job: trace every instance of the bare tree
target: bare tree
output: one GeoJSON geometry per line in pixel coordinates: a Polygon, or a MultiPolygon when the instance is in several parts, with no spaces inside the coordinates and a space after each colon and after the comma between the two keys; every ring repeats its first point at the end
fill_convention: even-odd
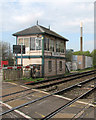
{"type": "Polygon", "coordinates": [[[9,65],[13,65],[13,54],[11,50],[10,44],[6,42],[0,42],[0,47],[1,45],[0,50],[0,54],[2,58],[3,61],[8,60],[9,65]]]}

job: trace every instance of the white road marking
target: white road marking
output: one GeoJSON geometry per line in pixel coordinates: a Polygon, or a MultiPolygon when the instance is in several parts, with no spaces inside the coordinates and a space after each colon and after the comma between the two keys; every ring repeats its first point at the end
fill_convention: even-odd
{"type": "MultiPolygon", "coordinates": [[[[90,106],[94,107],[95,105],[85,102],[79,101],[79,100],[75,102],[87,105],[88,104],[90,106]]],[[[49,95],[50,93],[39,90],[35,89],[33,89],[31,90],[39,92],[49,95]]],[[[71,101],[72,99],[58,95],[52,95],[54,96],[65,99],[71,101]]],[[[26,88],[27,89],[28,89],[30,88],[22,85],[19,86],[26,88]]]]}
{"type": "Polygon", "coordinates": [[[26,97],[28,99],[32,99],[30,97],[26,97]]]}
{"type": "MultiPolygon", "coordinates": [[[[88,103],[88,105],[93,107],[96,106],[90,103],[84,102],[78,100],[78,101],[75,102],[87,105],[88,103]]],[[[72,99],[65,97],[57,95],[53,95],[56,96],[57,96],[57,97],[65,99],[71,101],[72,99]]]]}
{"type": "MultiPolygon", "coordinates": [[[[75,102],[87,105],[88,104],[90,106],[94,107],[94,105],[89,103],[80,101],[79,100],[75,102]]],[[[53,96],[65,99],[71,101],[72,99],[58,95],[53,95],[53,96]]],[[[51,94],[40,90],[32,89],[32,90],[43,93],[49,95],[47,94],[51,94]]]]}
{"type": "Polygon", "coordinates": [[[19,85],[24,88],[28,89],[30,88],[22,85],[19,85]]]}
{"type": "Polygon", "coordinates": [[[31,89],[34,91],[40,92],[46,94],[48,94],[49,96],[50,93],[39,90],[35,89],[31,89]]]}
{"type": "MultiPolygon", "coordinates": [[[[31,117],[27,115],[26,116],[23,112],[16,110],[14,110],[15,112],[19,114],[28,119],[31,119],[31,117]]],[[[12,108],[11,106],[7,104],[2,102],[1,100],[0,102],[1,104],[9,108],[9,109],[13,109],[12,108]]]]}
{"type": "Polygon", "coordinates": [[[12,82],[2,82],[5,83],[9,83],[17,86],[17,84],[12,82]]]}

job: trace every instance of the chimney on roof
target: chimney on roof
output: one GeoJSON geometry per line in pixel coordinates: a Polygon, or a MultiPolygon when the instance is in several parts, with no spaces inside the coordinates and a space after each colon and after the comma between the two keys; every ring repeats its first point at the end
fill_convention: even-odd
{"type": "Polygon", "coordinates": [[[38,19],[37,21],[37,26],[38,24],[38,19]]]}

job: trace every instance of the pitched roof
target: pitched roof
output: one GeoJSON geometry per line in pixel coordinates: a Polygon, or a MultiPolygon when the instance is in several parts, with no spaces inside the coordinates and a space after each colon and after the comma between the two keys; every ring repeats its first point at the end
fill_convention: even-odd
{"type": "Polygon", "coordinates": [[[29,28],[23,30],[13,34],[13,36],[22,36],[27,35],[40,34],[47,34],[58,38],[62,39],[66,41],[68,41],[68,39],[67,39],[53,31],[40,25],[37,25],[33,26],[29,28]]]}

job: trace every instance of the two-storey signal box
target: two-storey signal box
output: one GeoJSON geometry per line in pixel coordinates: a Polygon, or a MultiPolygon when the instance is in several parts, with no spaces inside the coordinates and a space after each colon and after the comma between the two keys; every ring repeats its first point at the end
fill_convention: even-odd
{"type": "MultiPolygon", "coordinates": [[[[34,26],[29,28],[13,34],[15,37],[16,35],[16,43],[17,45],[21,45],[21,44],[25,45],[25,55],[24,53],[22,57],[23,61],[23,66],[29,65],[33,65],[33,64],[42,66],[38,69],[40,69],[40,77],[55,76],[59,75],[63,75],[65,72],[65,59],[66,43],[68,40],[55,32],[51,30],[40,25],[36,25],[34,26]]],[[[16,58],[16,64],[21,64],[21,54],[18,54],[16,58]]]]}

